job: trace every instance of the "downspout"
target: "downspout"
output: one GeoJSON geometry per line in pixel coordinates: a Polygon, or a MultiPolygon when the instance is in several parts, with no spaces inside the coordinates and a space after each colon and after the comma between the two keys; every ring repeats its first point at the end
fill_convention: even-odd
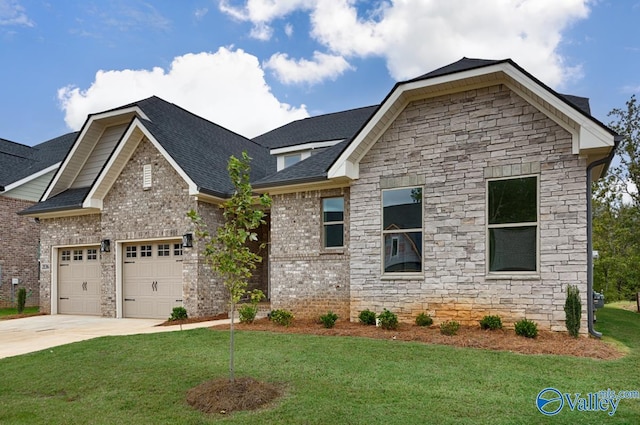
{"type": "Polygon", "coordinates": [[[587,166],[586,182],[587,204],[587,304],[588,330],[589,334],[597,338],[601,338],[602,334],[594,329],[593,324],[594,312],[593,289],[593,253],[592,230],[592,202],[591,179],[592,169],[600,165],[610,163],[614,157],[616,148],[618,143],[615,143],[608,156],[595,161],[587,166]]]}

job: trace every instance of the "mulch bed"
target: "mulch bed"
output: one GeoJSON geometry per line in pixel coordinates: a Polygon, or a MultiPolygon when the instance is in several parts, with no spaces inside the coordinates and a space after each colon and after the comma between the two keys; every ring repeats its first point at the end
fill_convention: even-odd
{"type": "MultiPolygon", "coordinates": [[[[235,325],[235,330],[244,330],[334,336],[350,336],[407,341],[413,341],[425,343],[494,350],[499,350],[525,354],[544,354],[565,355],[598,359],[615,359],[625,356],[618,349],[600,340],[589,337],[572,338],[568,334],[561,332],[540,331],[535,339],[526,338],[516,335],[513,329],[489,330],[483,330],[478,326],[461,326],[457,334],[453,336],[441,335],[439,326],[421,327],[411,324],[401,323],[397,330],[387,330],[357,323],[339,320],[333,329],[326,329],[319,323],[309,320],[296,320],[288,327],[280,326],[266,319],[260,319],[251,324],[244,324],[240,323],[235,325]]],[[[228,329],[228,325],[219,325],[213,329],[228,329]]]]}
{"type": "Polygon", "coordinates": [[[248,377],[236,378],[234,382],[230,382],[228,378],[222,378],[208,381],[195,387],[188,391],[187,396],[187,401],[189,405],[205,413],[212,413],[227,414],[235,411],[254,410],[266,406],[282,395],[284,389],[279,385],[258,381],[248,377]]]}

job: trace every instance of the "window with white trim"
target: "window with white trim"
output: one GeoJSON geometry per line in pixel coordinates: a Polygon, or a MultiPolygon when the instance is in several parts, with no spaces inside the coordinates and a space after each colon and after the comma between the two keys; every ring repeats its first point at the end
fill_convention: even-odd
{"type": "Polygon", "coordinates": [[[183,254],[183,244],[181,243],[174,243],[174,256],[182,256],[183,254]]]}
{"type": "Polygon", "coordinates": [[[488,181],[488,232],[488,269],[489,273],[500,272],[538,272],[538,222],[539,218],[538,193],[538,176],[524,176],[523,177],[499,179],[488,181]]]}
{"type": "Polygon", "coordinates": [[[73,260],[76,261],[82,261],[83,259],[83,250],[73,250],[73,260]]]}
{"type": "Polygon", "coordinates": [[[323,236],[323,247],[328,248],[340,248],[344,246],[344,197],[322,198],[323,236]]]}
{"type": "Polygon", "coordinates": [[[64,261],[70,261],[71,257],[71,251],[69,250],[62,250],[61,256],[61,260],[64,261]]]}
{"type": "Polygon", "coordinates": [[[423,226],[422,187],[410,187],[408,188],[382,190],[383,218],[382,222],[383,254],[383,269],[385,273],[391,273],[422,272],[423,226]]]}
{"type": "Polygon", "coordinates": [[[292,154],[284,155],[284,168],[286,168],[293,165],[302,160],[302,154],[300,153],[294,153],[296,154],[292,154]]]}
{"type": "Polygon", "coordinates": [[[127,246],[126,249],[126,258],[136,258],[137,256],[137,246],[127,246]]]}
{"type": "Polygon", "coordinates": [[[87,249],[87,260],[97,260],[98,256],[97,255],[97,249],[87,249]]]}
{"type": "Polygon", "coordinates": [[[170,256],[170,244],[158,244],[157,249],[158,257],[166,257],[170,256]]]}

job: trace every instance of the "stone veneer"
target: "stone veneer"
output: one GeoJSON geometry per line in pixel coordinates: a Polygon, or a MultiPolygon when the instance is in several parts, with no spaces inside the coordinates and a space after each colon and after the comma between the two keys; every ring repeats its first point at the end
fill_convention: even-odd
{"type": "Polygon", "coordinates": [[[24,287],[32,293],[26,302],[27,306],[38,305],[39,301],[38,279],[39,267],[38,260],[39,238],[39,226],[33,218],[16,215],[18,212],[32,206],[34,202],[17,199],[6,196],[0,196],[0,307],[8,307],[15,306],[13,299],[17,294],[17,288],[24,287]],[[19,280],[18,286],[11,283],[14,277],[19,280]]]}
{"type": "MultiPolygon", "coordinates": [[[[188,192],[188,185],[148,140],[144,139],[139,145],[104,199],[102,213],[81,216],[46,219],[41,220],[42,228],[42,248],[41,257],[43,264],[52,265],[51,256],[56,254],[51,247],[70,245],[98,245],[102,239],[111,239],[111,252],[100,254],[102,272],[101,305],[101,314],[106,317],[116,317],[116,244],[151,239],[168,239],[181,240],[183,234],[194,229],[186,213],[193,208],[199,211],[212,230],[223,220],[219,206],[196,201],[188,192]],[[145,164],[152,164],[152,187],[146,191],[142,186],[142,171],[145,164]]],[[[194,247],[183,249],[183,278],[184,284],[183,303],[190,316],[212,315],[226,311],[226,299],[224,288],[213,275],[200,253],[201,249],[199,240],[194,240],[194,247]]],[[[51,270],[45,265],[41,277],[40,294],[42,310],[50,313],[51,293],[51,270]]]]}
{"type": "MultiPolygon", "coordinates": [[[[368,308],[380,313],[384,307],[396,312],[403,321],[412,321],[419,312],[425,311],[432,315],[437,323],[451,319],[473,325],[486,314],[499,314],[507,325],[525,317],[535,321],[542,329],[565,330],[563,309],[567,284],[577,284],[582,295],[583,310],[581,331],[586,332],[586,247],[586,161],[572,153],[571,135],[504,85],[411,102],[360,162],[360,178],[352,183],[350,216],[350,316],[353,321],[361,310],[368,308]],[[486,186],[489,178],[532,174],[539,176],[539,274],[525,278],[509,275],[492,277],[487,274],[486,186]],[[412,182],[423,184],[424,225],[423,274],[419,277],[392,278],[382,275],[381,189],[390,185],[405,186],[412,182]]],[[[302,234],[294,240],[310,238],[302,234]]]]}
{"type": "Polygon", "coordinates": [[[272,309],[289,309],[299,318],[317,318],[331,310],[345,320],[349,314],[349,188],[338,189],[318,190],[272,196],[270,250],[269,254],[270,292],[272,309]],[[345,246],[341,249],[324,249],[322,241],[322,221],[321,212],[322,198],[344,196],[345,200],[345,246]]]}

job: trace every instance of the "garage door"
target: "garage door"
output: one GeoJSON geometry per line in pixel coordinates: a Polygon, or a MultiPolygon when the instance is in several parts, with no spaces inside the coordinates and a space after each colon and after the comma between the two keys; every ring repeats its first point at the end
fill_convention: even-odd
{"type": "Polygon", "coordinates": [[[58,250],[58,313],[63,314],[100,315],[100,282],[101,270],[99,258],[99,245],[89,247],[79,247],[63,248],[58,250]]]}
{"type": "Polygon", "coordinates": [[[178,241],[155,241],[130,244],[125,244],[123,248],[123,307],[124,317],[137,318],[150,318],[167,319],[171,314],[173,307],[182,306],[183,289],[182,268],[182,244],[178,241]]]}

